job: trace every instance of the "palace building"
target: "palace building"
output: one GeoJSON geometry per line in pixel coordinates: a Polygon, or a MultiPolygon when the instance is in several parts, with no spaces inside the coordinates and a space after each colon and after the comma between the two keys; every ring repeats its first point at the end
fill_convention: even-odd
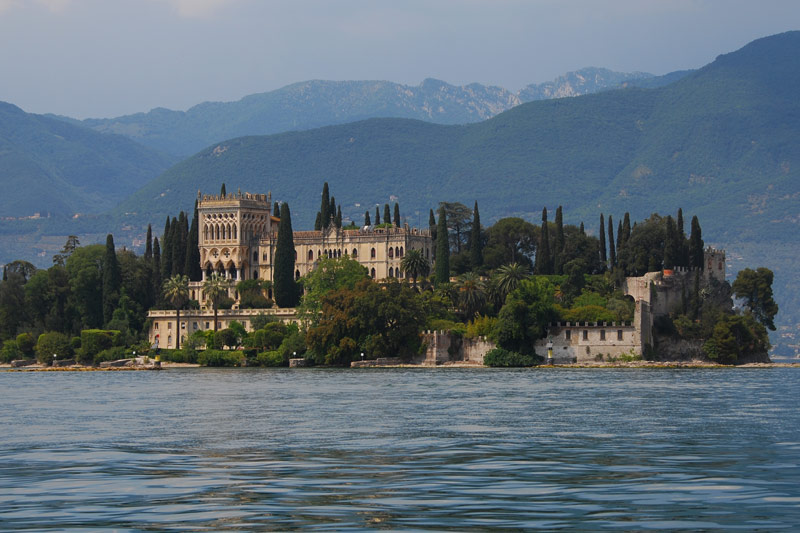
{"type": "MultiPolygon", "coordinates": [[[[225,195],[205,195],[198,192],[199,250],[203,281],[214,272],[233,282],[228,295],[237,300],[234,284],[242,280],[257,279],[273,281],[274,256],[280,219],[271,213],[272,203],[271,194],[232,193],[225,195]]],[[[338,228],[333,225],[321,231],[293,231],[295,251],[295,280],[313,270],[321,257],[336,258],[348,256],[366,267],[371,277],[376,280],[405,277],[400,265],[407,250],[418,250],[433,264],[434,248],[430,231],[410,228],[407,224],[401,227],[379,227],[367,226],[355,229],[338,228]]],[[[181,313],[180,335],[182,339],[196,330],[213,329],[213,313],[203,294],[201,281],[189,283],[190,298],[200,302],[201,310],[188,310],[181,313]]],[[[163,348],[175,348],[175,311],[155,310],[147,314],[154,321],[150,334],[152,344],[158,341],[163,348]]],[[[238,301],[231,310],[219,310],[217,329],[225,328],[230,321],[237,320],[249,328],[249,318],[259,313],[267,312],[279,315],[284,321],[294,319],[293,311],[238,309],[238,301]]]]}

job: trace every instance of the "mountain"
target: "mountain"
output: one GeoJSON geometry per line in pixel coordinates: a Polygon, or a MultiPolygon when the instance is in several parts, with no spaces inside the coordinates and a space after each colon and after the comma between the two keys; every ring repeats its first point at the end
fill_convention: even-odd
{"type": "Polygon", "coordinates": [[[30,216],[36,213],[69,214],[80,212],[96,213],[110,208],[174,163],[175,158],[140,145],[123,136],[101,134],[87,127],[71,124],[49,117],[27,113],[12,104],[0,102],[0,184],[4,193],[0,198],[0,209],[5,217],[17,217],[30,216]]]}
{"type": "Polygon", "coordinates": [[[229,190],[272,191],[274,199],[289,201],[297,228],[310,227],[318,207],[320,184],[328,180],[345,214],[360,222],[366,208],[398,198],[403,212],[415,223],[424,222],[429,209],[441,200],[460,201],[470,206],[476,198],[487,221],[511,215],[537,220],[542,207],[564,206],[565,218],[572,222],[585,221],[589,230],[595,228],[600,211],[618,218],[627,210],[637,220],[653,212],[674,213],[681,206],[688,217],[699,215],[707,242],[727,245],[735,265],[738,257],[776,270],[776,283],[786,290],[780,297],[798,302],[789,312],[800,316],[793,262],[800,260],[800,239],[798,210],[800,169],[800,75],[800,32],[790,32],[757,40],[658,90],[631,88],[566,99],[547,100],[520,105],[484,122],[459,126],[446,126],[401,119],[375,119],[308,131],[238,138],[216,144],[175,166],[126,200],[116,213],[130,213],[124,220],[159,220],[179,207],[190,208],[198,190],[216,192],[224,180],[229,190]]]}
{"type": "Polygon", "coordinates": [[[483,121],[526,101],[581,95],[617,87],[626,82],[646,80],[653,75],[641,73],[625,74],[597,68],[585,68],[541,85],[529,85],[517,94],[503,88],[475,83],[457,87],[435,79],[425,79],[418,87],[383,81],[309,81],[293,84],[274,91],[247,96],[236,102],[201,103],[185,112],[158,108],[148,112],[108,119],[88,119],[81,122],[64,117],[57,117],[72,123],[80,123],[101,132],[121,134],[150,147],[177,155],[188,156],[216,142],[239,136],[271,134],[288,131],[303,130],[379,117],[409,118],[442,124],[461,124],[483,121]]]}

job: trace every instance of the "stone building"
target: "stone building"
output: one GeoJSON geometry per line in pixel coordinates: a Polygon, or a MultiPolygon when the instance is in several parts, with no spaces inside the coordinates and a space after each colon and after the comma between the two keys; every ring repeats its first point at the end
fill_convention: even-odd
{"type": "MultiPolygon", "coordinates": [[[[280,219],[272,214],[271,194],[253,194],[240,192],[223,195],[204,195],[198,192],[199,250],[203,281],[215,273],[233,282],[228,295],[235,300],[239,299],[234,285],[241,280],[258,279],[273,281],[273,262],[280,219]]],[[[408,250],[419,250],[432,264],[434,251],[430,231],[411,228],[406,224],[402,227],[375,227],[369,226],[353,229],[330,227],[321,231],[294,231],[293,236],[295,248],[295,278],[298,279],[314,269],[321,257],[335,258],[347,256],[365,266],[373,279],[404,278],[400,263],[408,250]]],[[[197,330],[213,329],[213,312],[203,293],[201,281],[189,283],[190,298],[200,302],[201,309],[181,312],[181,338],[197,330]]],[[[161,310],[147,313],[153,322],[150,332],[151,343],[159,342],[162,348],[175,348],[175,311],[161,310]]],[[[235,319],[250,329],[249,317],[262,312],[278,314],[282,320],[295,320],[294,310],[254,310],[238,309],[238,300],[233,309],[219,311],[217,329],[222,329],[235,319]]],[[[273,297],[270,289],[268,297],[273,297]]]]}

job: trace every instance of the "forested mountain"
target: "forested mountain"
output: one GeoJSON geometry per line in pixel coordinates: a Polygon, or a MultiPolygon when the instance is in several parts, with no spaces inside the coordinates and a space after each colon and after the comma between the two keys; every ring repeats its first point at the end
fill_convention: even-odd
{"type": "Polygon", "coordinates": [[[83,126],[70,124],[49,117],[27,113],[12,104],[0,102],[0,184],[4,193],[0,196],[0,209],[5,217],[31,216],[35,213],[52,214],[97,213],[110,208],[175,162],[175,158],[140,145],[123,136],[115,135],[104,135],[83,126]]]}
{"type": "Polygon", "coordinates": [[[643,83],[652,78],[649,73],[622,73],[592,67],[565,74],[551,82],[529,85],[516,93],[503,88],[475,83],[458,87],[435,79],[425,79],[418,87],[383,81],[329,81],[315,80],[296,83],[277,90],[248,96],[236,102],[208,102],[197,105],[184,112],[158,108],[149,112],[107,119],[87,119],[81,123],[101,132],[119,133],[151,147],[186,157],[216,142],[240,136],[271,134],[345,123],[376,117],[410,118],[443,124],[463,124],[485,120],[524,102],[592,93],[618,87],[627,82],[643,83]]]}

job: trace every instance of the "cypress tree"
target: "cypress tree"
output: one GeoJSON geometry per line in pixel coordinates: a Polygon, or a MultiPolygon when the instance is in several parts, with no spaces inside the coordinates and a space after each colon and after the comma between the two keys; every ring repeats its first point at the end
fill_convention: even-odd
{"type": "Polygon", "coordinates": [[[276,202],[275,200],[273,207],[273,209],[271,215],[277,217],[281,216],[280,215],[280,205],[277,200],[276,202]]]}
{"type": "Polygon", "coordinates": [[[108,323],[112,319],[113,313],[119,303],[121,284],[121,273],[114,244],[113,235],[107,234],[106,249],[103,262],[102,279],[103,279],[102,296],[103,317],[104,323],[108,323]]]}
{"type": "Polygon", "coordinates": [[[545,275],[552,274],[552,257],[549,236],[549,232],[547,218],[547,210],[545,206],[542,212],[542,225],[539,244],[536,255],[535,267],[538,274],[545,275]]]}
{"type": "Polygon", "coordinates": [[[321,219],[322,221],[322,216],[321,212],[317,211],[314,227],[315,232],[316,231],[320,231],[322,228],[322,224],[321,219]]]}
{"type": "Polygon", "coordinates": [[[387,224],[391,223],[391,217],[390,208],[388,203],[387,202],[384,206],[383,217],[383,222],[387,224]]]}
{"type": "Polygon", "coordinates": [[[553,248],[553,253],[554,273],[561,274],[563,266],[562,263],[562,255],[565,241],[563,227],[563,217],[562,206],[559,205],[556,211],[555,219],[556,229],[555,241],[553,248]]]}
{"type": "Polygon", "coordinates": [[[335,201],[335,197],[331,196],[331,199],[329,209],[329,218],[330,220],[326,223],[326,227],[332,225],[330,224],[334,221],[337,210],[337,206],[335,201]]]}
{"type": "Polygon", "coordinates": [[[202,277],[200,262],[199,243],[199,218],[197,201],[195,201],[194,212],[191,226],[188,235],[186,246],[186,251],[185,274],[189,277],[190,281],[200,281],[202,277]]]}
{"type": "Polygon", "coordinates": [[[435,243],[437,239],[437,227],[436,220],[434,214],[433,209],[430,209],[429,216],[429,229],[431,233],[431,238],[435,243]]]}
{"type": "Polygon", "coordinates": [[[370,226],[371,224],[371,222],[369,210],[366,210],[365,213],[364,222],[364,226],[370,226]]]}
{"type": "Polygon", "coordinates": [[[153,256],[152,229],[151,224],[148,224],[146,236],[146,246],[144,256],[145,262],[149,265],[151,265],[153,256]]]}
{"type": "MultiPolygon", "coordinates": [[[[625,246],[630,238],[631,232],[631,227],[630,216],[628,212],[626,212],[623,220],[621,234],[621,242],[623,247],[625,246]]],[[[619,246],[617,251],[619,254],[619,246]]]]}
{"type": "Polygon", "coordinates": [[[151,300],[154,304],[158,300],[161,294],[161,281],[162,279],[160,266],[161,262],[161,254],[159,241],[156,236],[153,241],[153,249],[152,272],[150,293],[151,300]]]}
{"type": "Polygon", "coordinates": [[[616,255],[614,234],[613,225],[613,220],[611,214],[608,218],[608,245],[609,257],[608,255],[610,269],[616,266],[616,255]]]}
{"type": "MultiPolygon", "coordinates": [[[[162,280],[171,277],[172,273],[172,255],[170,239],[171,227],[172,226],[169,216],[167,218],[161,242],[163,245],[163,253],[161,259],[160,270],[161,278],[162,280]]],[[[162,287],[158,287],[159,293],[162,287]]]]}
{"type": "Polygon", "coordinates": [[[338,229],[342,227],[342,217],[341,206],[337,206],[337,210],[335,220],[335,225],[338,229]]]}
{"type": "Polygon", "coordinates": [[[616,251],[618,257],[620,250],[622,246],[622,222],[623,221],[619,220],[617,225],[616,242],[616,251]]]}
{"type": "Polygon", "coordinates": [[[679,246],[680,247],[679,254],[679,266],[685,267],[689,267],[689,244],[685,234],[682,208],[679,207],[677,217],[677,227],[679,246]]]}
{"type": "Polygon", "coordinates": [[[396,227],[400,227],[400,215],[399,204],[396,202],[394,205],[393,220],[394,224],[396,227]]]}
{"type": "Polygon", "coordinates": [[[288,204],[284,202],[281,207],[281,214],[276,246],[273,277],[275,301],[279,307],[284,308],[296,306],[298,298],[297,286],[294,278],[295,252],[293,240],[293,232],[291,222],[291,217],[288,204]]]}
{"type": "Polygon", "coordinates": [[[188,226],[185,213],[181,211],[178,219],[173,219],[171,226],[171,236],[170,241],[172,257],[172,275],[180,274],[184,275],[186,248],[186,242],[188,238],[188,226]]]}
{"type": "Polygon", "coordinates": [[[320,214],[320,229],[327,228],[329,223],[330,217],[330,202],[329,187],[328,182],[325,182],[323,186],[322,197],[321,201],[320,214]]]}
{"type": "Polygon", "coordinates": [[[224,182],[223,182],[221,186],[220,195],[223,198],[227,196],[226,191],[226,186],[224,182]]]}
{"type": "Polygon", "coordinates": [[[665,239],[664,248],[664,256],[663,261],[665,269],[673,269],[676,265],[677,258],[679,253],[678,240],[678,235],[675,222],[671,216],[667,216],[666,221],[665,239]]]}
{"type": "Polygon", "coordinates": [[[585,230],[584,223],[582,220],[580,223],[579,230],[581,234],[585,235],[585,230]]]}
{"type": "Polygon", "coordinates": [[[479,210],[477,201],[475,201],[472,224],[472,228],[470,236],[470,263],[473,270],[480,268],[483,264],[483,243],[481,237],[481,227],[479,210]]]}
{"type": "Polygon", "coordinates": [[[375,224],[376,226],[381,224],[381,221],[379,209],[376,205],[375,218],[375,224]]]}
{"type": "Polygon", "coordinates": [[[691,223],[691,232],[689,242],[689,258],[691,267],[702,270],[704,269],[704,241],[703,243],[701,228],[697,216],[693,216],[691,223]]]}
{"type": "Polygon", "coordinates": [[[604,267],[607,263],[606,244],[604,215],[601,212],[600,219],[599,237],[600,245],[600,255],[601,263],[604,267]]]}
{"type": "Polygon", "coordinates": [[[435,268],[435,282],[436,286],[441,286],[449,282],[450,265],[449,264],[449,244],[446,214],[442,206],[439,210],[439,218],[437,230],[435,268]]]}

